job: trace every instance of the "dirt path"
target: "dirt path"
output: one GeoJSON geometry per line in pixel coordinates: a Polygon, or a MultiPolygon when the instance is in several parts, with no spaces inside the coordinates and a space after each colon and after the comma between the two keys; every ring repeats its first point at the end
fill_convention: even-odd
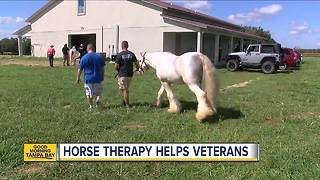
{"type": "MultiPolygon", "coordinates": [[[[27,60],[9,59],[0,59],[0,65],[16,65],[31,66],[31,67],[35,66],[46,67],[48,66],[48,62],[44,60],[27,60]]],[[[245,87],[249,85],[253,82],[259,80],[259,78],[254,79],[256,80],[252,80],[241,82],[236,84],[230,85],[224,88],[220,89],[220,91],[224,91],[229,89],[240,88],[245,87]]],[[[58,60],[54,61],[54,66],[61,66],[63,65],[61,60],[58,60]]]]}
{"type": "Polygon", "coordinates": [[[240,88],[248,86],[250,84],[255,81],[259,80],[261,78],[256,78],[255,80],[251,80],[242,82],[236,84],[230,85],[224,88],[220,89],[220,91],[228,90],[229,89],[240,88]]]}
{"type": "MultiPolygon", "coordinates": [[[[1,59],[0,61],[0,65],[15,65],[32,66],[37,66],[46,67],[48,66],[48,62],[44,60],[25,60],[9,59],[1,59]]],[[[54,61],[54,66],[62,66],[62,64],[61,60],[59,60],[54,61]]]]}

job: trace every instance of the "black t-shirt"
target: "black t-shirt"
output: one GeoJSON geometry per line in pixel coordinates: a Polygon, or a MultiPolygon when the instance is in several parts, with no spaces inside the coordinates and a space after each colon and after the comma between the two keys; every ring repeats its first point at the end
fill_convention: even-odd
{"type": "Polygon", "coordinates": [[[68,47],[64,47],[63,46],[62,51],[64,55],[68,55],[69,48],[68,47]]]}
{"type": "Polygon", "coordinates": [[[119,77],[132,77],[133,75],[133,63],[138,61],[137,60],[135,54],[129,51],[123,51],[119,53],[116,58],[116,63],[119,64],[119,77]]]}
{"type": "Polygon", "coordinates": [[[85,48],[80,46],[78,50],[80,54],[80,58],[81,58],[87,53],[85,49],[85,48]]]}

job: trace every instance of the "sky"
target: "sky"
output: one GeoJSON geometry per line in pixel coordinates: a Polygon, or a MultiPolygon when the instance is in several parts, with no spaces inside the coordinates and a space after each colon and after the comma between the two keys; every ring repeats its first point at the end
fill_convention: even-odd
{"type": "MultiPolygon", "coordinates": [[[[241,25],[245,25],[260,26],[266,30],[270,31],[274,39],[279,42],[285,47],[318,48],[320,48],[320,22],[319,17],[320,1],[284,1],[252,1],[254,0],[246,1],[234,0],[216,1],[200,0],[196,1],[176,0],[166,0],[173,3],[193,10],[202,12],[226,21],[241,25]]],[[[30,0],[20,1],[16,0],[6,1],[0,0],[0,39],[12,36],[11,34],[16,30],[26,25],[24,20],[33,14],[38,9],[42,7],[48,0],[30,0]]]]}

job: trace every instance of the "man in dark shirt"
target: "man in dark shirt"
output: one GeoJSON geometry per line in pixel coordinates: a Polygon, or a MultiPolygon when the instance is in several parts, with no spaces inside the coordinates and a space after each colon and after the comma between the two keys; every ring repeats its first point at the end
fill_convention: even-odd
{"type": "Polygon", "coordinates": [[[80,44],[80,46],[78,50],[80,54],[80,60],[81,60],[83,56],[87,53],[85,48],[83,44],[80,44]]]}
{"type": "Polygon", "coordinates": [[[123,104],[127,107],[129,107],[129,86],[133,76],[133,65],[134,63],[136,67],[138,70],[139,66],[135,54],[128,50],[128,42],[124,40],[121,44],[122,48],[122,52],[119,53],[116,58],[116,63],[115,67],[119,74],[118,75],[118,82],[119,88],[122,92],[123,100],[123,104]]]}
{"type": "Polygon", "coordinates": [[[68,49],[67,45],[66,43],[62,49],[63,57],[63,65],[64,67],[66,62],[67,62],[67,66],[69,66],[69,47],[68,49]]]}

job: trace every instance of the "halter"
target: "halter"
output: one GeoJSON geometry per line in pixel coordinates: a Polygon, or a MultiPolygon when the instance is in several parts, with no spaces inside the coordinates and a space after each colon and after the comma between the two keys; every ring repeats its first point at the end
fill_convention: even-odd
{"type": "Polygon", "coordinates": [[[141,56],[143,57],[140,67],[139,67],[142,72],[144,73],[143,66],[144,63],[147,67],[148,66],[146,62],[145,63],[146,59],[145,57],[146,53],[146,51],[143,55],[141,52],[141,56]]]}

